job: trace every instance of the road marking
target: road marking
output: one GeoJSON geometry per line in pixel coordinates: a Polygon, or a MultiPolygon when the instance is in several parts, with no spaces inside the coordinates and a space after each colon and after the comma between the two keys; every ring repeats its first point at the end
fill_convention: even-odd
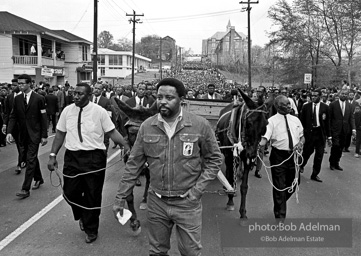
{"type": "MultiPolygon", "coordinates": [[[[1,251],[10,243],[30,227],[42,217],[52,209],[63,200],[63,196],[61,195],[54,200],[28,220],[23,224],[6,237],[2,240],[0,242],[0,251],[1,251]]],[[[113,153],[109,158],[108,156],[107,163],[108,163],[112,160],[119,154],[121,150],[119,148],[117,151],[113,153]]]]}

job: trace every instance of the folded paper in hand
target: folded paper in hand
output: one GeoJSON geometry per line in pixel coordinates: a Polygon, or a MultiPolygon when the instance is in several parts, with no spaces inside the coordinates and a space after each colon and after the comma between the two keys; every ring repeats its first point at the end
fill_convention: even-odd
{"type": "Polygon", "coordinates": [[[124,209],[123,212],[123,216],[120,216],[120,214],[118,211],[117,216],[118,220],[120,224],[124,225],[130,218],[132,215],[132,214],[128,209],[124,209]]]}

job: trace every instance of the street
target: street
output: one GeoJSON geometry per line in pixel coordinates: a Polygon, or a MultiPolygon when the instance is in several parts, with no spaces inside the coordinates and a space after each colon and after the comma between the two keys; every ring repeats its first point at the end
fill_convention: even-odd
{"type": "MultiPolygon", "coordinates": [[[[51,147],[54,137],[52,136],[46,146],[40,148],[39,157],[42,172],[45,183],[37,190],[32,190],[29,198],[19,199],[14,195],[21,187],[23,181],[24,171],[19,176],[14,173],[17,157],[15,145],[11,145],[1,148],[0,155],[1,162],[0,169],[0,194],[1,200],[0,217],[0,255],[134,255],[148,255],[146,210],[137,210],[142,227],[142,232],[137,236],[133,235],[128,222],[123,227],[114,219],[111,207],[124,166],[123,162],[119,161],[119,149],[110,148],[108,155],[109,161],[103,193],[103,206],[107,207],[102,210],[98,239],[93,244],[86,244],[84,240],[85,235],[73,219],[70,207],[62,198],[58,178],[54,172],[51,176],[46,166],[51,147]]],[[[236,211],[230,212],[225,211],[226,196],[211,192],[222,189],[221,185],[217,179],[208,188],[209,193],[205,193],[202,199],[203,203],[203,223],[202,238],[203,250],[202,255],[210,256],[227,255],[339,255],[361,255],[361,247],[359,243],[361,237],[361,189],[359,185],[361,181],[360,168],[361,159],[356,159],[352,152],[343,154],[341,162],[344,171],[331,171],[328,167],[328,161],[329,153],[325,155],[320,176],[324,182],[318,183],[310,180],[310,162],[305,166],[305,171],[301,176],[301,181],[298,205],[294,194],[288,202],[287,218],[352,218],[352,248],[325,248],[321,246],[317,248],[267,248],[227,247],[221,248],[222,229],[221,224],[226,220],[231,220],[236,226],[239,222],[239,216],[238,212],[240,196],[235,197],[236,211]]],[[[254,178],[254,171],[250,172],[247,200],[247,214],[249,218],[273,218],[272,188],[263,169],[261,179],[254,178]]],[[[135,187],[135,201],[138,209],[144,187],[135,187]]],[[[180,255],[177,249],[176,238],[173,233],[170,255],[180,255]]],[[[60,169],[63,163],[64,147],[57,157],[60,169]]]]}

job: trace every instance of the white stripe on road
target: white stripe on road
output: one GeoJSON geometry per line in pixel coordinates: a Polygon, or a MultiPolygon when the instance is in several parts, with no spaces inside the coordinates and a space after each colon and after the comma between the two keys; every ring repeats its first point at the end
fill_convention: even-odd
{"type": "MultiPolygon", "coordinates": [[[[52,209],[63,200],[63,196],[61,195],[54,200],[44,208],[41,210],[27,221],[10,234],[2,240],[0,242],[0,251],[2,250],[10,243],[30,227],[48,212],[52,209]]],[[[119,154],[121,150],[119,149],[111,155],[107,160],[107,164],[108,163],[112,160],[119,154]]]]}

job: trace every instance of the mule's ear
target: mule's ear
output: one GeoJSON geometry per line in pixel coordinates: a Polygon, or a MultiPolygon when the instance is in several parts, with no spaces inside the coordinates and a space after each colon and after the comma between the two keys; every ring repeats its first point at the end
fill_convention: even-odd
{"type": "Polygon", "coordinates": [[[242,90],[238,88],[238,90],[240,93],[242,97],[245,102],[245,103],[249,109],[253,109],[257,108],[257,107],[256,103],[252,101],[253,100],[249,98],[242,90]]]}

